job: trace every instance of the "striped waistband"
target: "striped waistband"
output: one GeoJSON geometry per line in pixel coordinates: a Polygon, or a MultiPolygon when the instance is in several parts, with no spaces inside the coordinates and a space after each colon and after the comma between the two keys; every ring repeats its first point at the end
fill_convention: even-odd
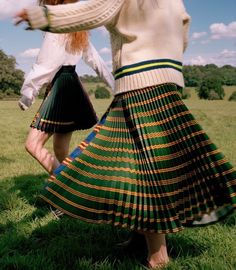
{"type": "Polygon", "coordinates": [[[120,79],[120,78],[134,74],[140,73],[140,72],[152,70],[157,69],[168,68],[172,68],[178,71],[182,72],[182,63],[171,59],[159,59],[155,60],[151,60],[139,62],[131,65],[127,65],[120,68],[116,70],[114,74],[115,80],[120,79]]]}

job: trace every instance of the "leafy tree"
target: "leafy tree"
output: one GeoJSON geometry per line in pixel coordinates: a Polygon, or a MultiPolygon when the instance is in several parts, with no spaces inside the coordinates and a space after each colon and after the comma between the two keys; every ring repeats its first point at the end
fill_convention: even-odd
{"type": "Polygon", "coordinates": [[[221,82],[220,78],[212,75],[213,76],[207,76],[203,79],[201,84],[199,88],[197,89],[199,98],[202,99],[206,99],[210,100],[217,99],[223,99],[225,95],[224,90],[222,86],[222,82],[221,82]]]}
{"type": "Polygon", "coordinates": [[[98,99],[105,99],[110,98],[111,95],[110,92],[107,90],[108,89],[102,86],[97,86],[95,92],[95,98],[98,99]]]}
{"type": "Polygon", "coordinates": [[[183,72],[185,79],[185,83],[187,87],[199,87],[206,75],[207,76],[211,76],[213,75],[217,77],[221,80],[223,85],[236,85],[236,67],[234,67],[230,65],[226,65],[222,67],[218,67],[214,64],[209,64],[204,66],[200,65],[186,66],[183,67],[183,72]]]}
{"type": "Polygon", "coordinates": [[[16,59],[12,56],[8,56],[2,51],[4,50],[0,50],[0,92],[12,91],[16,94],[19,94],[20,89],[22,85],[24,78],[24,72],[19,69],[16,68],[16,59]]]}
{"type": "Polygon", "coordinates": [[[88,82],[99,83],[103,82],[101,78],[100,77],[86,74],[82,76],[80,76],[81,81],[84,82],[88,82]]]}

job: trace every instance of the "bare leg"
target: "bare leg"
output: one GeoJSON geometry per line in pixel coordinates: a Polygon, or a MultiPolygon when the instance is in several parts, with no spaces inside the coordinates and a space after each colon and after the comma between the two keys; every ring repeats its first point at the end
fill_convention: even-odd
{"type": "Polygon", "coordinates": [[[68,154],[69,151],[69,147],[72,135],[72,132],[67,132],[69,133],[57,133],[53,134],[53,142],[54,152],[57,159],[60,163],[63,161],[68,154]]]}
{"type": "Polygon", "coordinates": [[[51,136],[53,134],[41,131],[34,128],[31,128],[27,138],[26,140],[25,147],[28,152],[42,165],[44,169],[51,174],[55,168],[59,166],[59,162],[44,146],[45,144],[51,136]]]}
{"type": "Polygon", "coordinates": [[[155,268],[157,269],[165,266],[169,261],[166,245],[165,235],[162,234],[150,233],[145,232],[144,234],[145,236],[148,248],[148,256],[147,260],[150,268],[155,268]]]}

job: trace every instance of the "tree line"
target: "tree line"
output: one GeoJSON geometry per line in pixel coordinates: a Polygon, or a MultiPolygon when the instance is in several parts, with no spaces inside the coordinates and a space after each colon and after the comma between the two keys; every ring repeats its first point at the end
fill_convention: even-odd
{"type": "MultiPolygon", "coordinates": [[[[186,87],[195,87],[199,90],[202,85],[206,88],[206,85],[209,84],[213,85],[214,80],[218,84],[230,86],[232,85],[236,85],[236,67],[230,65],[226,65],[219,67],[214,64],[209,64],[204,66],[200,65],[186,66],[183,67],[183,72],[185,80],[186,87]],[[205,83],[206,81],[211,82],[209,83],[205,83]]],[[[16,60],[13,56],[9,56],[3,52],[0,48],[0,97],[4,94],[10,95],[14,94],[18,95],[24,79],[24,72],[17,68],[16,60]]],[[[101,83],[101,79],[97,76],[88,75],[84,75],[80,77],[82,82],[86,82],[101,83]]],[[[199,98],[205,98],[204,94],[203,96],[199,98]]]]}

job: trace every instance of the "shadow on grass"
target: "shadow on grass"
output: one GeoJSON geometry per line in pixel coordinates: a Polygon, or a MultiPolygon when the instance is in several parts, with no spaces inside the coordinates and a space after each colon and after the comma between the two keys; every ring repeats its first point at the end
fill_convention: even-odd
{"type": "MultiPolygon", "coordinates": [[[[120,229],[116,229],[108,225],[93,225],[65,216],[58,220],[55,220],[49,211],[47,204],[37,198],[44,185],[44,181],[47,177],[46,173],[39,175],[25,175],[5,180],[6,185],[2,182],[0,187],[5,187],[0,193],[0,210],[6,210],[5,221],[3,225],[0,218],[0,270],[15,269],[41,269],[48,270],[59,269],[82,270],[91,269],[112,270],[116,269],[123,270],[144,269],[139,265],[146,259],[146,252],[145,247],[135,247],[131,250],[127,249],[118,249],[115,244],[129,237],[129,233],[125,230],[120,229]]],[[[188,257],[192,258],[200,256],[207,248],[203,244],[181,233],[168,237],[168,246],[171,258],[188,257]]]]}
{"type": "Polygon", "coordinates": [[[32,175],[28,174],[30,175],[24,175],[12,178],[12,181],[14,184],[9,191],[12,192],[17,192],[19,196],[25,198],[28,202],[29,204],[34,205],[39,203],[40,205],[40,201],[37,199],[38,195],[43,188],[45,184],[45,180],[48,178],[48,174],[32,175]]]}
{"type": "Polygon", "coordinates": [[[191,258],[201,256],[208,248],[209,250],[209,246],[205,245],[207,244],[192,238],[190,236],[183,233],[179,233],[177,234],[169,235],[168,240],[168,246],[170,257],[175,258],[187,258],[185,257],[191,258]]]}
{"type": "Polygon", "coordinates": [[[226,219],[221,222],[223,224],[230,227],[235,227],[236,225],[236,211],[235,211],[230,215],[226,218],[226,219]]]}

